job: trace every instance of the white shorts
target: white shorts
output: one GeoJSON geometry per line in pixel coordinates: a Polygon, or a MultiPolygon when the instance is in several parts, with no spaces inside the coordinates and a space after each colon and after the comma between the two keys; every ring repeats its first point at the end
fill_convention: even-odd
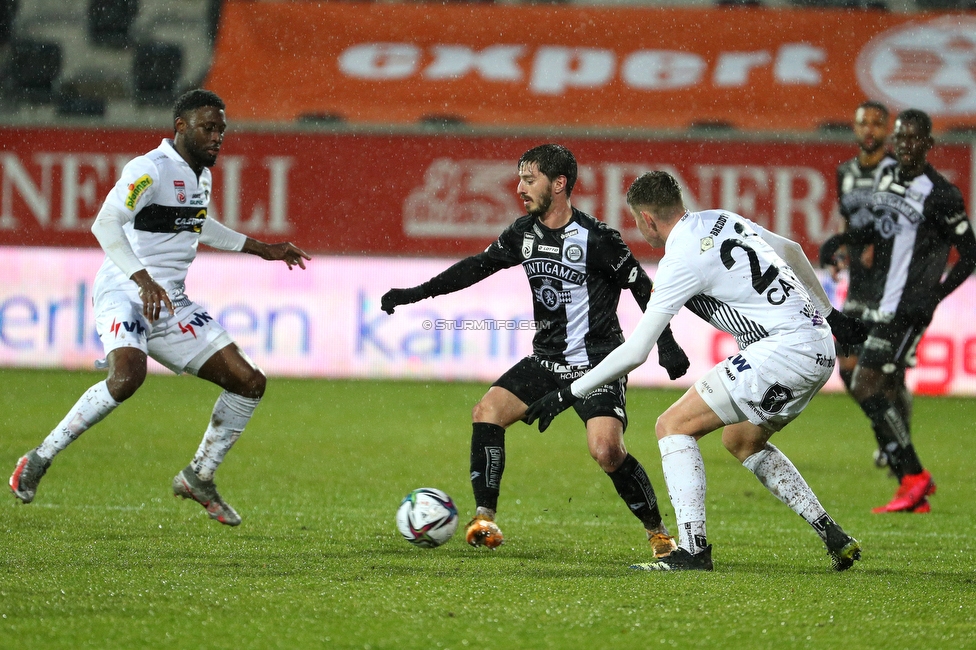
{"type": "Polygon", "coordinates": [[[818,342],[793,343],[780,337],[770,337],[750,345],[738,354],[719,363],[695,383],[695,387],[703,399],[726,425],[747,421],[768,430],[779,431],[797,417],[828,380],[835,364],[835,351],[832,338],[829,334],[818,342]]]}
{"type": "Polygon", "coordinates": [[[164,309],[160,318],[150,325],[144,317],[142,302],[124,291],[109,291],[95,296],[94,307],[96,328],[107,356],[113,350],[125,347],[137,348],[169,369],[178,374],[186,372],[196,375],[204,363],[215,353],[233,342],[230,336],[219,323],[211,318],[204,308],[185,297],[173,302],[177,313],[171,314],[164,309]]]}

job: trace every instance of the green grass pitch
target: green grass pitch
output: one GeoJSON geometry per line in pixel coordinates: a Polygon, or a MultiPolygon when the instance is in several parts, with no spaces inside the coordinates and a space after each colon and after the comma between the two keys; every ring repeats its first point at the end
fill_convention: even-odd
{"type": "MultiPolygon", "coordinates": [[[[470,409],[487,388],[483,385],[368,381],[271,380],[264,402],[216,477],[222,493],[244,518],[233,530],[208,519],[198,504],[172,498],[169,483],[195,451],[219,389],[195,379],[152,375],[138,394],[58,457],[29,506],[9,497],[0,509],[0,648],[690,648],[976,648],[976,554],[973,489],[976,399],[916,399],[914,440],[939,486],[930,515],[871,515],[870,508],[888,501],[896,484],[872,465],[873,438],[864,418],[846,395],[820,395],[800,419],[772,440],[792,458],[832,515],[864,544],[863,560],[847,573],[832,573],[822,543],[804,522],[765,491],[723,448],[716,433],[702,441],[708,479],[708,531],[716,567],[714,573],[654,574],[631,572],[626,566],[649,557],[643,532],[587,452],[582,426],[572,413],[561,415],[546,434],[520,424],[509,430],[499,518],[507,543],[495,552],[467,547],[460,532],[442,548],[427,550],[410,547],[396,532],[393,516],[401,498],[414,487],[431,486],[446,490],[460,504],[462,526],[474,509],[468,480],[470,409]]],[[[20,455],[39,442],[99,374],[2,370],[0,374],[0,464],[5,480],[20,455]]],[[[646,466],[673,528],[652,427],[656,416],[679,395],[674,391],[631,390],[628,448],[646,466]]]]}

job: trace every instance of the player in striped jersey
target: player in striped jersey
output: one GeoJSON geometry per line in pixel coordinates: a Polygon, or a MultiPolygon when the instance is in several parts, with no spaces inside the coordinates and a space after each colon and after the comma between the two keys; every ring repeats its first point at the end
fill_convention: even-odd
{"type": "Polygon", "coordinates": [[[666,248],[659,266],[655,290],[645,312],[631,336],[585,376],[529,406],[527,421],[538,420],[543,431],[556,415],[587,395],[644,363],[663,329],[682,306],[736,339],[740,352],[713,367],[657,420],[656,427],[665,478],[678,525],[679,547],[668,556],[632,568],[644,570],[712,570],[712,560],[705,527],[705,472],[697,440],[722,427],[722,443],[773,494],[809,523],[824,541],[835,570],[846,570],[860,557],[860,544],[833,521],[790,460],[767,440],[797,417],[828,379],[836,362],[831,329],[840,343],[859,342],[864,336],[863,324],[831,308],[828,299],[801,247],[732,212],[716,210],[687,212],[676,179],[659,170],[641,175],[628,190],[627,202],[645,239],[653,246],[666,248]]]}
{"type": "MultiPolygon", "coordinates": [[[[528,212],[508,227],[486,251],[463,260],[418,287],[391,290],[382,297],[381,307],[391,315],[397,306],[464,289],[502,269],[521,264],[528,277],[533,297],[535,321],[539,325],[533,340],[533,352],[500,377],[474,408],[471,454],[471,478],[477,511],[467,530],[467,542],[494,548],[503,541],[495,519],[505,461],[505,435],[507,427],[524,418],[526,405],[583,375],[624,340],[616,314],[621,289],[629,289],[643,310],[650,298],[652,283],[617,231],[572,206],[570,198],[577,176],[577,163],[567,148],[549,143],[529,150],[519,159],[517,192],[528,212]]],[[[626,425],[625,376],[589,396],[577,405],[577,413],[586,425],[588,447],[593,458],[608,475],[621,497],[643,524],[656,556],[668,554],[675,546],[662,521],[654,491],[643,467],[625,448],[623,436],[626,425]]],[[[659,361],[673,379],[685,374],[690,363],[668,329],[659,338],[659,361]]]]}
{"type": "MultiPolygon", "coordinates": [[[[844,221],[843,232],[826,240],[820,248],[820,264],[830,269],[835,279],[841,267],[847,266],[849,273],[849,284],[843,308],[845,314],[863,318],[866,312],[877,308],[877,284],[885,279],[880,273],[873,273],[874,245],[869,241],[850,241],[851,235],[866,230],[873,231],[873,216],[870,210],[870,202],[877,176],[887,167],[896,163],[886,149],[886,139],[890,130],[888,109],[877,101],[866,101],[856,109],[853,130],[859,150],[855,157],[839,165],[836,174],[839,212],[844,221]]],[[[850,390],[854,370],[861,351],[858,345],[851,349],[838,351],[838,371],[846,389],[850,390]]],[[[900,381],[901,387],[896,394],[896,404],[906,418],[911,416],[912,396],[905,386],[903,372],[900,381]]],[[[879,440],[874,463],[879,467],[885,467],[888,463],[883,441],[879,440]]]]}
{"type": "Polygon", "coordinates": [[[8,483],[16,498],[29,504],[54,457],[138,390],[146,377],[148,356],[177,373],[188,372],[224,388],[216,403],[206,431],[192,462],[172,479],[173,495],[198,501],[212,518],[231,527],[240,524],[240,516],[218,493],[212,476],[238,438],[264,394],[266,378],[208,312],[185,294],[184,281],[200,242],[222,250],[240,251],[303,268],[308,255],[290,243],[267,244],[233,231],[207,216],[212,189],[211,167],[215,165],[226,127],[223,101],[213,92],[198,89],[183,94],[174,105],[174,139],[165,139],[158,148],[128,162],[97,216],[91,229],[107,256],[94,281],[95,324],[105,350],[109,377],[91,387],[43,442],[20,459],[8,483]]]}
{"type": "MultiPolygon", "coordinates": [[[[851,392],[872,424],[875,436],[885,451],[889,465],[899,481],[899,487],[890,502],[874,509],[874,513],[900,512],[929,513],[928,498],[937,488],[930,472],[923,467],[912,442],[910,431],[910,413],[898,404],[905,370],[916,363],[915,350],[939,303],[966,280],[976,268],[976,240],[959,190],[927,162],[927,154],[933,145],[931,118],[921,110],[909,109],[898,114],[893,133],[894,154],[898,164],[885,168],[876,180],[871,199],[873,226],[862,235],[874,245],[874,264],[881,279],[871,299],[878,305],[865,316],[871,327],[853,376],[851,392]],[[952,248],[960,257],[943,279],[952,248]]],[[[853,242],[859,235],[853,232],[850,237],[853,242]]]]}

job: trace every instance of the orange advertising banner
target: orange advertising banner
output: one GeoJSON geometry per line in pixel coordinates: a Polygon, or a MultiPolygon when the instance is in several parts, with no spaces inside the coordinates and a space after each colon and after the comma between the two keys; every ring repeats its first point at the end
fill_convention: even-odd
{"type": "Polygon", "coordinates": [[[751,131],[811,130],[825,124],[850,122],[855,105],[867,99],[881,100],[893,110],[914,107],[930,113],[938,130],[976,126],[976,14],[903,14],[867,11],[736,8],[593,8],[541,5],[307,3],[230,1],[224,4],[213,64],[205,85],[225,97],[231,119],[250,121],[291,121],[301,118],[340,119],[350,123],[410,124],[425,120],[459,120],[471,125],[651,129],[683,129],[696,125],[727,125],[751,131]]]}

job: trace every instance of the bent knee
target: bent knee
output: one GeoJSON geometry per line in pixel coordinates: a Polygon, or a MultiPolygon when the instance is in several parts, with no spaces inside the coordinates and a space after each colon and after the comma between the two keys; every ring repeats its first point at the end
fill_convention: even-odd
{"type": "Polygon", "coordinates": [[[472,409],[472,422],[494,422],[497,418],[497,409],[493,407],[487,398],[482,398],[472,409]]]}
{"type": "Polygon", "coordinates": [[[266,375],[259,369],[255,369],[243,384],[243,390],[241,394],[246,397],[255,398],[262,398],[266,389],[267,381],[266,375]]]}
{"type": "Polygon", "coordinates": [[[659,440],[671,434],[672,430],[671,424],[666,411],[658,417],[655,423],[655,433],[658,440],[659,440]]]}
{"type": "Polygon", "coordinates": [[[106,385],[110,394],[115,401],[121,403],[134,395],[144,382],[146,376],[146,372],[121,375],[119,374],[114,374],[106,379],[106,385]]]}
{"type": "Polygon", "coordinates": [[[590,454],[604,472],[610,473],[618,469],[626,458],[627,454],[626,450],[618,445],[606,445],[590,448],[590,454]]]}

